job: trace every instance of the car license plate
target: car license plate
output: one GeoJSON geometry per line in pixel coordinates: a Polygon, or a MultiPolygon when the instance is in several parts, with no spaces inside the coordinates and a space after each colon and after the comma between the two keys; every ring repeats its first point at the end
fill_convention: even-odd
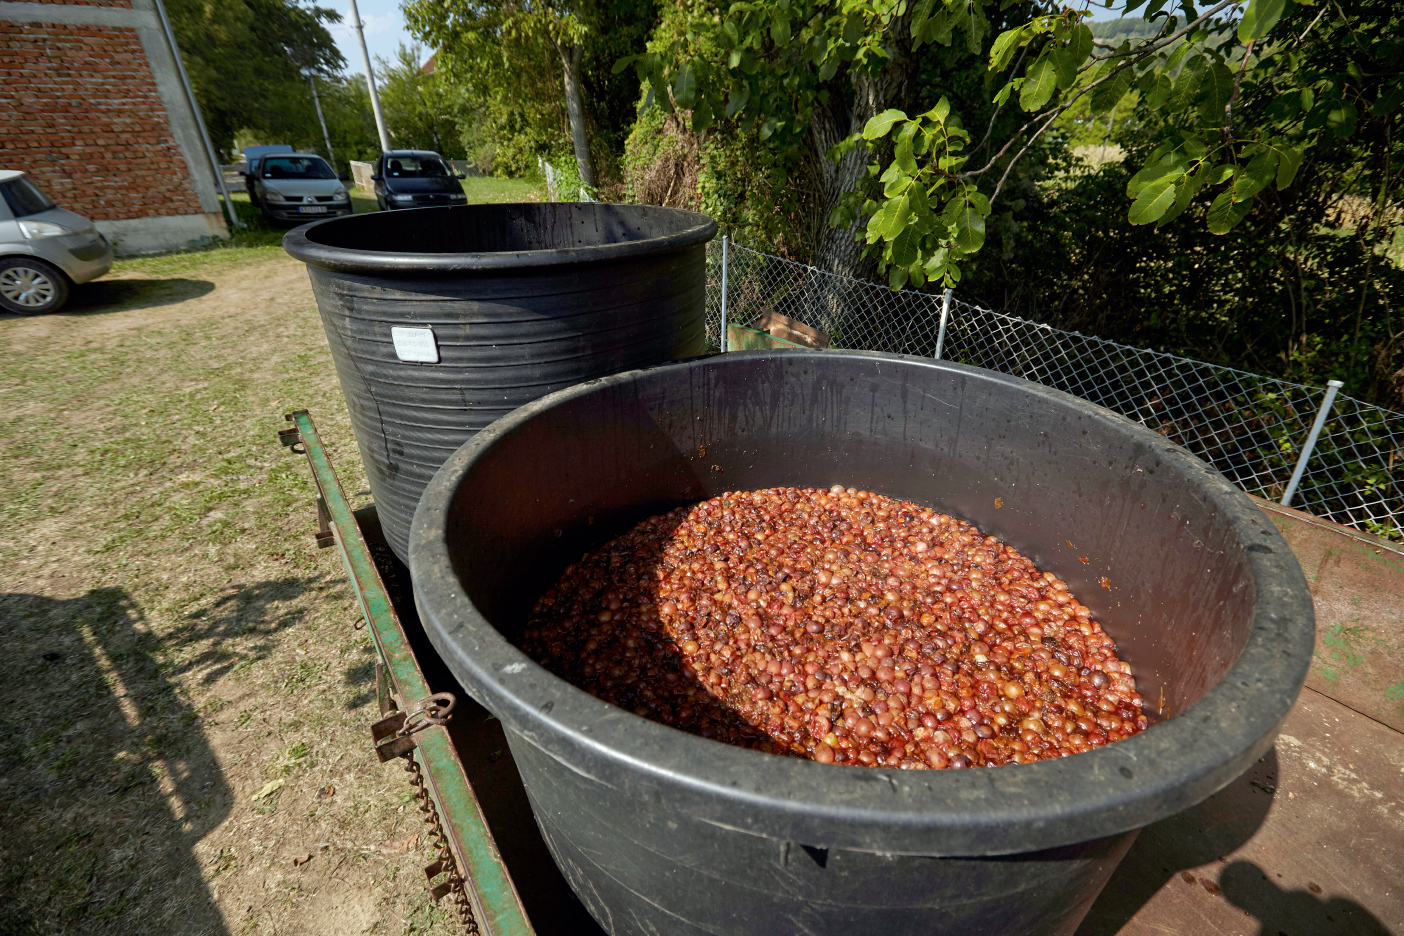
{"type": "Polygon", "coordinates": [[[300,213],[315,214],[325,213],[328,210],[323,206],[305,206],[298,209],[300,213]]]}

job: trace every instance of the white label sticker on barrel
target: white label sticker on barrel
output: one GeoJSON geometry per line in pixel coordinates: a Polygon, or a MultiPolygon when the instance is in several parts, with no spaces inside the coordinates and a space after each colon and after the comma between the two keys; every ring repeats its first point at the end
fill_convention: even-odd
{"type": "Polygon", "coordinates": [[[440,359],[434,333],[431,328],[392,327],[391,331],[396,354],[399,360],[409,362],[438,363],[440,359]]]}

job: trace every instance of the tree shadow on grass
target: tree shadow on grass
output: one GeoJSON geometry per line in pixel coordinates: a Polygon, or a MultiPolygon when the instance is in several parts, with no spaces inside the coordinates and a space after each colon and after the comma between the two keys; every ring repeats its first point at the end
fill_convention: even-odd
{"type": "Polygon", "coordinates": [[[345,685],[352,687],[367,687],[347,701],[345,705],[346,709],[353,711],[377,699],[376,672],[377,661],[371,647],[367,646],[362,648],[366,653],[371,653],[372,657],[347,668],[345,675],[345,685]]]}
{"type": "Polygon", "coordinates": [[[182,627],[172,644],[178,648],[199,647],[196,652],[168,671],[172,676],[202,670],[200,681],[207,686],[212,685],[237,667],[244,667],[266,660],[274,650],[273,636],[304,620],[309,613],[306,602],[292,602],[309,593],[317,597],[345,588],[345,582],[320,574],[306,577],[291,577],[227,586],[208,603],[185,614],[182,627]]]}
{"type": "Polygon", "coordinates": [[[157,662],[162,643],[149,632],[143,613],[123,588],[102,588],[68,601],[27,594],[0,593],[0,656],[7,664],[0,700],[0,922],[0,933],[147,933],[227,934],[222,918],[205,883],[193,846],[229,815],[233,796],[199,725],[198,715],[183,702],[157,662]]]}

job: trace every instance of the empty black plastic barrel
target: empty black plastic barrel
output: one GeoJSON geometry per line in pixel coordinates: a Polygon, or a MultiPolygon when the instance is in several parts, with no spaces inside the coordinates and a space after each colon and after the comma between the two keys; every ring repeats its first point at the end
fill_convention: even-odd
{"type": "Polygon", "coordinates": [[[947,362],[856,352],[739,352],[622,374],[546,397],[504,418],[453,454],[424,493],[411,535],[411,564],[416,600],[429,637],[462,684],[501,720],[547,843],[574,889],[611,934],[962,934],[1071,934],[1141,827],[1191,807],[1232,781],[1267,750],[1302,685],[1313,652],[1314,614],[1305,580],[1286,542],[1257,506],[1206,464],[1154,432],[1077,398],[1011,377],[947,362]],[[837,483],[916,501],[974,523],[1064,579],[1103,625],[1134,672],[1151,724],[1145,732],[1084,754],[1034,764],[960,770],[905,770],[826,765],[734,747],[672,729],[601,701],[554,676],[515,647],[533,603],[570,563],[651,515],[727,491],[837,483]]]}
{"type": "Polygon", "coordinates": [[[696,212],[641,205],[546,203],[461,206],[355,215],[324,221],[291,231],[283,238],[286,251],[306,263],[369,482],[390,547],[404,560],[413,510],[425,485],[446,458],[476,432],[522,404],[586,380],[704,352],[705,243],[715,235],[716,223],[696,212]]]}

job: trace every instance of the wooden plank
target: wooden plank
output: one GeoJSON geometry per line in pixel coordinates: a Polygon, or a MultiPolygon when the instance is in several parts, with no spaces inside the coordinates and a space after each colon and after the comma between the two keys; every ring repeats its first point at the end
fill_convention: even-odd
{"type": "Polygon", "coordinates": [[[1317,616],[1317,648],[1307,685],[1354,710],[1404,732],[1404,547],[1268,502],[1259,502],[1295,552],[1311,587],[1317,616]]]}
{"type": "Polygon", "coordinates": [[[1078,936],[1377,936],[1404,932],[1404,887],[1400,883],[1400,862],[1404,852],[1404,736],[1308,688],[1289,714],[1273,750],[1241,778],[1195,808],[1144,829],[1078,931],[1078,936]]]}
{"type": "Polygon", "coordinates": [[[831,343],[831,337],[828,333],[772,310],[766,310],[754,324],[755,329],[794,344],[814,348],[828,348],[831,343]]]}

